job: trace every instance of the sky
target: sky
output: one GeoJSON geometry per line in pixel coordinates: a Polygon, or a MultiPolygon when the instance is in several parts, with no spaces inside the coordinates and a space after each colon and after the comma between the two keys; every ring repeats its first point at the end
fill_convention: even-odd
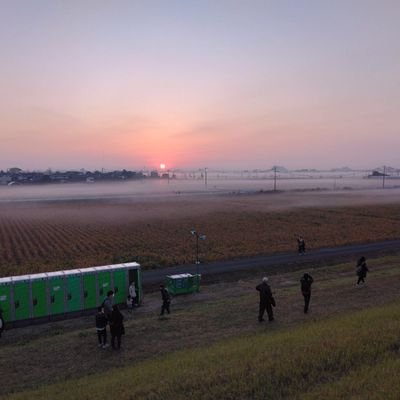
{"type": "Polygon", "coordinates": [[[199,168],[260,169],[281,165],[291,168],[331,168],[335,167],[370,168],[385,164],[399,167],[400,131],[400,1],[396,0],[295,0],[263,1],[209,0],[154,1],[50,0],[0,0],[0,168],[45,169],[129,169],[158,168],[162,162],[169,169],[199,168]]]}

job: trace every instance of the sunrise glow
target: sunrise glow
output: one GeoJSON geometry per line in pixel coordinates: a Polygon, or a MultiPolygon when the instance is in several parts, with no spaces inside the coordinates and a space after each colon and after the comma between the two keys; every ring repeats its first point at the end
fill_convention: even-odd
{"type": "Polygon", "coordinates": [[[282,165],[291,168],[363,167],[398,163],[400,104],[398,69],[400,62],[399,20],[400,12],[399,2],[298,2],[291,0],[284,2],[253,1],[249,3],[224,0],[216,2],[155,2],[97,2],[93,13],[93,2],[22,1],[2,2],[0,30],[3,61],[0,65],[0,139],[2,154],[0,170],[16,166],[25,169],[59,168],[64,169],[126,169],[177,168],[254,169],[282,165]]]}

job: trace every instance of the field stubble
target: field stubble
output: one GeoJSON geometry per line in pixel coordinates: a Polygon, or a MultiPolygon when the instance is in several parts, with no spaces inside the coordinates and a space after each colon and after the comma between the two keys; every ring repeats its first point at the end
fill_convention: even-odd
{"type": "Polygon", "coordinates": [[[400,230],[400,204],[390,204],[346,206],[342,203],[340,207],[328,206],[316,208],[309,205],[293,208],[277,207],[279,199],[260,195],[217,198],[204,198],[200,200],[182,198],[166,201],[161,200],[148,202],[109,201],[22,203],[17,205],[7,204],[0,205],[0,262],[3,276],[103,265],[136,260],[146,268],[153,268],[194,262],[194,238],[189,234],[192,228],[207,235],[207,240],[200,243],[200,259],[205,262],[291,251],[295,248],[295,235],[303,235],[306,239],[308,248],[317,248],[398,238],[400,230]]]}

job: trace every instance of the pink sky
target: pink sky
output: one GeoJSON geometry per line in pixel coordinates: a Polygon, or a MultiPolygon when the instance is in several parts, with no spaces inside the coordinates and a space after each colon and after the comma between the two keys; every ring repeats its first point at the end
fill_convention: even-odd
{"type": "Polygon", "coordinates": [[[56,2],[44,1],[3,1],[0,19],[0,45],[2,49],[2,62],[0,66],[0,142],[3,153],[0,168],[47,169],[153,168],[164,162],[170,168],[228,168],[237,169],[268,168],[277,163],[292,168],[327,168],[347,165],[356,168],[368,168],[385,164],[399,167],[400,127],[400,44],[399,37],[400,3],[395,1],[315,2],[311,1],[253,2],[228,1],[172,2],[167,5],[163,1],[134,2],[116,1],[56,2]]]}

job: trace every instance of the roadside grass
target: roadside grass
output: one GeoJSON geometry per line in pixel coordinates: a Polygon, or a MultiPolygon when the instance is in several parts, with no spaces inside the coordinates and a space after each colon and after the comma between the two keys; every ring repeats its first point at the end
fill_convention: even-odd
{"type": "Polygon", "coordinates": [[[301,400],[315,400],[326,399],[349,400],[347,399],[361,400],[365,399],[372,400],[398,400],[400,397],[400,356],[398,355],[377,362],[377,365],[368,365],[354,371],[335,382],[331,382],[318,386],[314,389],[300,397],[301,400]]]}
{"type": "Polygon", "coordinates": [[[225,399],[337,399],[339,394],[354,393],[355,398],[370,398],[371,390],[376,391],[374,399],[386,399],[383,393],[390,393],[393,399],[400,397],[400,383],[393,377],[392,366],[396,372],[400,370],[399,354],[400,302],[389,305],[316,322],[308,322],[289,330],[245,335],[207,346],[175,352],[138,363],[133,367],[116,368],[95,375],[43,387],[37,390],[10,395],[9,399],[108,399],[113,389],[119,400],[139,399],[225,399]],[[385,391],[379,395],[378,387],[385,391]]]}
{"type": "Polygon", "coordinates": [[[158,293],[148,293],[143,305],[132,313],[123,312],[126,317],[125,325],[127,334],[123,337],[123,350],[119,352],[97,350],[92,316],[6,331],[1,339],[0,358],[1,382],[3,395],[27,390],[63,381],[70,381],[87,376],[100,374],[104,371],[112,371],[117,367],[135,367],[146,360],[157,359],[180,350],[202,348],[237,337],[249,336],[260,333],[272,334],[285,331],[304,323],[311,323],[342,314],[385,305],[397,300],[400,289],[400,256],[368,259],[371,271],[365,287],[355,288],[354,262],[330,266],[325,266],[270,275],[270,281],[277,303],[274,324],[259,324],[257,320],[258,306],[258,297],[255,287],[263,275],[252,273],[235,281],[223,282],[205,285],[198,294],[177,297],[172,300],[172,315],[162,319],[158,317],[160,302],[158,293]],[[305,316],[302,309],[303,301],[299,288],[299,279],[305,271],[312,273],[314,280],[310,314],[305,316]]]}

